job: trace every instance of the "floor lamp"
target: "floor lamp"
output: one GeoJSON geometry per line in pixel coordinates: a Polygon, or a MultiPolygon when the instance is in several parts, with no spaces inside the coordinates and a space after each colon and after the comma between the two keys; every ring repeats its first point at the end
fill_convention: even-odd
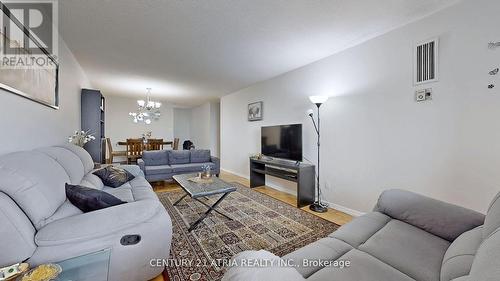
{"type": "Polygon", "coordinates": [[[310,116],[314,126],[317,136],[317,165],[316,194],[317,198],[315,202],[310,205],[310,210],[316,212],[323,213],[327,211],[327,206],[321,202],[320,179],[320,106],[328,100],[327,96],[309,96],[309,100],[317,106],[317,121],[316,123],[313,117],[314,113],[312,109],[308,111],[308,115],[310,116]]]}

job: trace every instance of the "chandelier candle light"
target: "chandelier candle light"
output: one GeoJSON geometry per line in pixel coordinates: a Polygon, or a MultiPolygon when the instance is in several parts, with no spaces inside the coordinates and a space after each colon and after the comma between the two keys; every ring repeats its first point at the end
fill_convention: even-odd
{"type": "Polygon", "coordinates": [[[311,118],[317,135],[317,165],[316,194],[317,198],[315,202],[310,205],[310,210],[322,213],[327,212],[328,205],[321,202],[320,176],[320,106],[328,100],[328,96],[309,96],[309,100],[317,106],[318,117],[317,115],[317,122],[313,119],[314,112],[311,108],[307,113],[311,118]]]}
{"type": "Polygon", "coordinates": [[[144,100],[137,100],[138,109],[137,112],[130,112],[129,114],[133,119],[134,123],[144,122],[146,124],[151,124],[152,120],[158,120],[161,115],[159,108],[161,107],[161,103],[159,102],[152,101],[150,96],[151,94],[151,88],[147,88],[147,97],[146,101],[144,100]]]}

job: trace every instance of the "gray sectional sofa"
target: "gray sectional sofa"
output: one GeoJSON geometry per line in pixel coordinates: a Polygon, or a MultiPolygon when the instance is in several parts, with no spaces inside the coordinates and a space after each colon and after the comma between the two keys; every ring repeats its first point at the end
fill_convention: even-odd
{"type": "Polygon", "coordinates": [[[201,172],[202,166],[209,165],[213,174],[219,175],[220,171],[220,162],[218,158],[210,155],[210,150],[161,150],[159,151],[143,151],[142,159],[138,159],[138,165],[144,173],[147,180],[152,182],[172,179],[173,175],[201,172]]]}
{"type": "Polygon", "coordinates": [[[172,224],[167,212],[137,166],[122,166],[134,175],[134,179],[117,188],[106,187],[98,177],[92,174],[94,165],[90,155],[82,148],[72,145],[64,145],[8,154],[0,157],[0,267],[24,261],[34,265],[50,262],[56,262],[110,248],[109,281],[129,281],[148,280],[161,273],[163,268],[150,266],[150,259],[165,259],[169,256],[172,234],[172,224]],[[83,213],[66,199],[65,183],[81,185],[105,191],[129,203],[87,213],[83,213]],[[127,235],[140,235],[140,241],[133,245],[125,245],[121,239],[127,235]]]}
{"type": "MultiPolygon", "coordinates": [[[[223,280],[227,281],[234,280],[242,281],[249,280],[256,280],[264,276],[269,280],[319,280],[342,281],[500,281],[500,193],[493,199],[486,216],[470,210],[402,190],[391,190],[382,193],[373,212],[356,218],[327,237],[282,257],[282,261],[288,261],[287,266],[264,266],[256,268],[240,267],[236,266],[228,270],[223,280]],[[350,267],[337,266],[332,261],[350,261],[350,267]]],[[[273,258],[271,253],[248,251],[240,254],[233,259],[237,262],[250,258],[273,258]]]]}

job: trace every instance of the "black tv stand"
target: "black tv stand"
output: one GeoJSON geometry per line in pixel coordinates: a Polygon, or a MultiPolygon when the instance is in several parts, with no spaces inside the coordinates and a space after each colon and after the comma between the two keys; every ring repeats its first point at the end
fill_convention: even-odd
{"type": "Polygon", "coordinates": [[[297,207],[301,207],[309,205],[313,203],[315,198],[315,166],[313,165],[300,162],[296,162],[281,160],[277,160],[270,158],[263,158],[259,159],[250,157],[250,187],[252,188],[265,185],[265,176],[268,175],[295,182],[297,183],[297,207]]]}

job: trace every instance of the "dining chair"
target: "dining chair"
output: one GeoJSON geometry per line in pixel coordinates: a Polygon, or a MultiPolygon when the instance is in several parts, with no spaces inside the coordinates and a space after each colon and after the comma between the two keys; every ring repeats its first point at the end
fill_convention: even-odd
{"type": "Polygon", "coordinates": [[[174,150],[178,150],[179,146],[179,138],[174,138],[174,140],[172,144],[172,149],[174,150]]]}
{"type": "Polygon", "coordinates": [[[144,147],[143,140],[141,139],[127,139],[126,143],[126,151],[127,163],[130,164],[137,161],[137,159],[142,157],[143,147],[144,147]]]}
{"type": "Polygon", "coordinates": [[[106,144],[108,153],[108,157],[106,160],[106,164],[112,164],[114,159],[114,157],[126,157],[127,155],[127,151],[114,151],[111,143],[110,138],[106,138],[106,144]]]}
{"type": "Polygon", "coordinates": [[[147,142],[146,146],[146,150],[163,150],[163,139],[148,139],[147,142]]]}

